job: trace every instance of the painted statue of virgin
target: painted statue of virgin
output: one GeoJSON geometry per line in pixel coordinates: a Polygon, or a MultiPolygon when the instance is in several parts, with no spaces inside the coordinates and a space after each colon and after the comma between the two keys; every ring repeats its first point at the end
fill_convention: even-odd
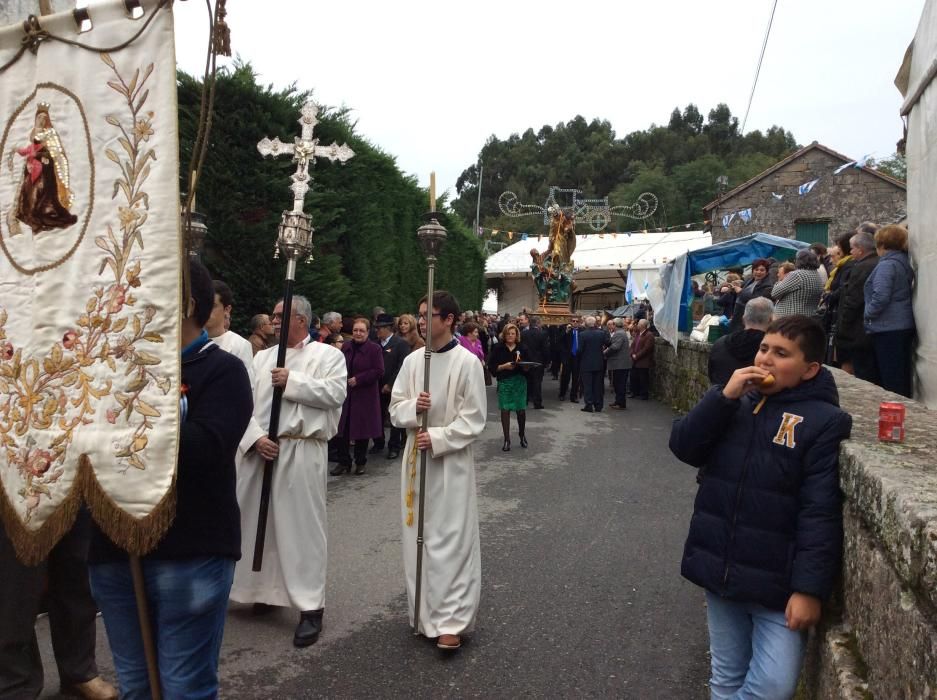
{"type": "Polygon", "coordinates": [[[69,187],[69,167],[67,158],[58,135],[52,124],[48,103],[38,103],[29,143],[24,147],[17,149],[17,153],[25,159],[23,174],[14,215],[17,220],[29,226],[34,234],[49,230],[66,228],[76,223],[77,217],[69,212],[73,202],[73,195],[69,187]]]}

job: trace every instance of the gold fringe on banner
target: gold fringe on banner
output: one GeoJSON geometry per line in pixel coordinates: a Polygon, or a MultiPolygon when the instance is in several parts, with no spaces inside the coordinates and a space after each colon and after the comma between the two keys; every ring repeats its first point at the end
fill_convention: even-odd
{"type": "Polygon", "coordinates": [[[97,525],[114,544],[131,554],[142,556],[153,550],[165,535],[174,520],[176,503],[176,477],[161,500],[147,516],[138,519],[123,511],[101,487],[95,476],[90,460],[84,454],[79,457],[79,467],[75,482],[70,491],[54,512],[38,530],[30,530],[23,525],[4,490],[0,488],[0,516],[18,559],[28,566],[35,566],[47,559],[52,549],[73,526],[82,502],[86,503],[97,525]]]}

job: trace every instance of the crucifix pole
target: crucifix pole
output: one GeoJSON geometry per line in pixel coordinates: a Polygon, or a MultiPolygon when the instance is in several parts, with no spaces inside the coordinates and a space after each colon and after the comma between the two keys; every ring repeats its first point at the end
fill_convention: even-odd
{"type": "MultiPolygon", "coordinates": [[[[282,154],[292,154],[296,169],[292,176],[293,209],[283,212],[274,254],[275,260],[282,254],[287,261],[281,320],[281,328],[276,365],[278,369],[285,366],[289,329],[292,316],[292,300],[297,260],[301,258],[311,259],[313,229],[310,215],[304,212],[304,198],[310,187],[309,166],[314,164],[317,156],[344,163],[355,154],[347,145],[318,146],[318,139],[313,138],[313,130],[317,122],[318,106],[308,100],[301,109],[301,136],[294,139],[293,144],[285,144],[276,139],[265,138],[256,146],[261,155],[275,157],[282,154]]],[[[264,466],[261,495],[252,566],[253,571],[261,571],[275,460],[266,460],[264,466]]],[[[268,439],[278,443],[280,410],[284,388],[274,387],[268,432],[268,439]]]]}
{"type": "MultiPolygon", "coordinates": [[[[432,350],[432,325],[434,321],[434,309],[433,300],[435,289],[435,270],[438,257],[448,232],[438,221],[439,215],[436,211],[435,186],[435,172],[431,175],[430,194],[430,211],[425,215],[428,222],[418,229],[417,235],[427,262],[426,340],[424,352],[424,366],[423,391],[429,394],[432,350]]],[[[416,560],[414,606],[414,634],[419,634],[420,623],[424,540],[425,489],[427,466],[427,451],[423,449],[420,453],[419,495],[418,521],[416,543],[416,560]]],[[[428,410],[422,413],[420,432],[426,432],[428,428],[428,410]]]]}

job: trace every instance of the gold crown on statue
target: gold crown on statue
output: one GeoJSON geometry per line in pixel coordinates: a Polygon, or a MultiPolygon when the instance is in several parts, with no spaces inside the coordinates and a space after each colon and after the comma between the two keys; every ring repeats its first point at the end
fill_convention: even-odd
{"type": "Polygon", "coordinates": [[[37,113],[44,112],[48,114],[51,106],[48,102],[39,102],[37,108],[37,113]]]}

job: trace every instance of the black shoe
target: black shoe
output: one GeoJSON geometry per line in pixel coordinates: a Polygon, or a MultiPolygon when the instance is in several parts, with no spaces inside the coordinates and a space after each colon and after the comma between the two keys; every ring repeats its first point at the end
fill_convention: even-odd
{"type": "Polygon", "coordinates": [[[276,606],[271,605],[263,603],[254,603],[252,607],[252,614],[255,616],[259,616],[266,615],[272,612],[276,609],[276,606]]]}
{"type": "Polygon", "coordinates": [[[356,465],[355,474],[358,475],[362,475],[366,473],[366,462],[363,463],[357,464],[356,465]]]}
{"type": "Polygon", "coordinates": [[[300,620],[295,631],[293,643],[297,647],[305,647],[314,644],[317,640],[322,629],[323,609],[312,611],[304,611],[300,613],[300,620]]]}
{"type": "Polygon", "coordinates": [[[398,458],[399,454],[399,450],[389,450],[386,457],[388,460],[392,460],[398,458]]]}
{"type": "Polygon", "coordinates": [[[594,412],[594,410],[592,406],[588,404],[581,409],[579,409],[583,412],[594,412]]]}
{"type": "Polygon", "coordinates": [[[635,397],[633,393],[627,393],[626,396],[626,398],[635,398],[635,397]]]}
{"type": "Polygon", "coordinates": [[[523,449],[528,447],[528,443],[524,434],[519,436],[520,445],[523,449]]]}
{"type": "Polygon", "coordinates": [[[559,394],[558,399],[561,401],[566,399],[565,394],[559,394]]]}
{"type": "Polygon", "coordinates": [[[330,469],[329,473],[334,476],[338,476],[346,472],[350,472],[351,468],[351,464],[349,463],[345,464],[340,462],[330,469]]]}
{"type": "Polygon", "coordinates": [[[544,407],[542,403],[536,403],[538,404],[534,404],[534,409],[543,409],[544,407]]]}
{"type": "Polygon", "coordinates": [[[511,444],[509,439],[505,439],[501,450],[505,452],[510,451],[511,448],[511,444]]]}
{"type": "Polygon", "coordinates": [[[578,398],[570,398],[570,402],[579,404],[579,402],[578,398]]]}

